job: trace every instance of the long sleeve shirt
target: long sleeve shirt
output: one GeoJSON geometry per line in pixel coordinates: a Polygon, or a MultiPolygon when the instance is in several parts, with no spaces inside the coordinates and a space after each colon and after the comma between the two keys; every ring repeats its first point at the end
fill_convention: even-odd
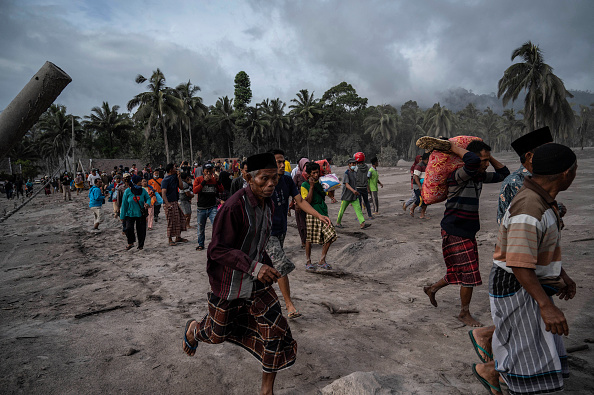
{"type": "Polygon", "coordinates": [[[212,292],[218,297],[228,300],[250,298],[253,290],[265,286],[256,279],[263,264],[273,266],[265,248],[271,232],[274,207],[271,198],[266,198],[263,208],[249,187],[240,190],[229,198],[217,214],[213,226],[212,239],[207,251],[207,271],[212,292]]]}
{"type": "Polygon", "coordinates": [[[193,192],[197,197],[197,203],[198,209],[207,209],[216,206],[217,204],[216,198],[218,193],[223,193],[224,189],[223,185],[213,176],[208,182],[204,180],[204,176],[200,176],[195,179],[193,183],[193,192]]]}
{"type": "Polygon", "coordinates": [[[89,207],[101,207],[104,203],[104,196],[101,190],[101,189],[94,185],[90,188],[89,193],[89,207]]]}
{"type": "Polygon", "coordinates": [[[134,195],[129,187],[124,193],[121,204],[120,213],[120,218],[123,219],[126,217],[141,217],[141,212],[140,207],[145,205],[145,203],[149,205],[151,204],[151,199],[147,191],[143,187],[141,195],[134,195]]]}
{"type": "Polygon", "coordinates": [[[444,217],[441,222],[441,227],[446,233],[457,236],[472,239],[475,237],[480,228],[479,211],[479,200],[483,183],[494,183],[503,181],[510,173],[507,167],[496,169],[496,172],[479,172],[481,160],[477,155],[471,152],[468,152],[463,156],[464,166],[456,170],[450,174],[447,180],[448,192],[444,217]]]}

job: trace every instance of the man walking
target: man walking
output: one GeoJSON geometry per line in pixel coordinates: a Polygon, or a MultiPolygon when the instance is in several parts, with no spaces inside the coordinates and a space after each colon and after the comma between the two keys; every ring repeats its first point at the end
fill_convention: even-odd
{"type": "Polygon", "coordinates": [[[296,268],[294,264],[286,255],[284,249],[284,242],[287,231],[287,216],[289,208],[289,199],[293,198],[300,209],[306,213],[315,217],[325,224],[331,226],[329,218],[320,214],[306,201],[302,197],[290,176],[285,173],[285,161],[284,152],[279,149],[274,149],[270,151],[274,156],[278,169],[279,181],[272,196],[272,200],[275,208],[272,220],[272,228],[271,235],[266,247],[266,251],[271,259],[275,269],[277,269],[282,276],[278,280],[279,287],[284,299],[289,318],[296,318],[301,316],[294,305],[291,298],[288,274],[296,268]]]}
{"type": "Polygon", "coordinates": [[[343,177],[343,187],[341,198],[341,204],[338,215],[336,225],[337,228],[341,228],[345,227],[341,223],[342,218],[347,206],[352,205],[360,225],[360,229],[365,229],[372,225],[366,224],[361,209],[360,203],[358,199],[360,193],[356,187],[356,178],[355,174],[356,166],[356,160],[352,158],[348,162],[348,167],[343,177]]]}
{"type": "MultiPolygon", "coordinates": [[[[153,173],[153,178],[148,181],[149,185],[154,189],[154,191],[160,195],[162,195],[162,189],[161,187],[162,179],[159,175],[159,170],[155,170],[153,173]]],[[[154,222],[157,223],[158,221],[159,215],[161,208],[161,204],[155,204],[154,207],[154,222]]]]}
{"type": "MultiPolygon", "coordinates": [[[[63,192],[64,201],[66,201],[68,196],[68,200],[72,200],[71,197],[70,185],[72,181],[72,178],[67,171],[65,171],[61,178],[61,181],[63,192]]],[[[93,184],[89,185],[92,186],[93,184]]]]}
{"type": "Polygon", "coordinates": [[[412,205],[410,210],[410,214],[413,218],[416,207],[420,206],[421,208],[420,219],[426,219],[425,213],[426,214],[427,205],[423,202],[421,197],[422,185],[423,184],[426,172],[426,168],[429,160],[430,153],[424,153],[421,158],[421,161],[414,167],[413,174],[413,191],[415,195],[415,200],[412,205]]]}
{"type": "Polygon", "coordinates": [[[101,208],[105,201],[104,195],[102,191],[103,183],[100,178],[94,178],[94,185],[90,187],[89,194],[89,207],[93,213],[94,219],[94,226],[93,230],[99,230],[99,226],[103,221],[101,208]]]}
{"type": "Polygon", "coordinates": [[[203,166],[203,175],[195,179],[193,183],[193,191],[197,198],[198,245],[195,250],[204,250],[205,236],[205,229],[208,218],[213,226],[217,211],[217,194],[223,193],[224,189],[218,178],[215,176],[212,164],[208,163],[203,166]]]}
{"type": "Polygon", "coordinates": [[[354,156],[356,163],[356,169],[354,174],[356,181],[356,189],[358,193],[358,199],[362,209],[366,208],[370,220],[374,218],[371,211],[371,206],[368,198],[369,190],[369,181],[367,176],[369,168],[365,161],[365,156],[363,152],[357,152],[354,156]]]}
{"type": "Polygon", "coordinates": [[[231,183],[230,192],[230,196],[232,195],[239,190],[243,188],[247,187],[247,161],[246,163],[245,161],[241,163],[241,176],[235,178],[231,183]]]}
{"type": "Polygon", "coordinates": [[[184,215],[178,203],[179,199],[179,189],[184,187],[180,172],[177,169],[175,164],[169,163],[165,169],[167,175],[161,183],[163,203],[167,220],[167,230],[168,242],[170,246],[174,246],[179,242],[187,242],[188,240],[181,237],[181,232],[186,230],[186,224],[184,215]]]}
{"type": "Polygon", "coordinates": [[[369,188],[371,196],[371,200],[374,210],[374,214],[379,214],[378,188],[378,184],[383,189],[383,184],[379,180],[379,175],[377,169],[378,165],[378,161],[377,157],[373,157],[371,160],[372,167],[369,170],[367,175],[369,184],[369,188]]]}
{"type": "Polygon", "coordinates": [[[558,295],[560,299],[572,299],[576,292],[576,285],[562,267],[560,241],[562,228],[558,206],[555,199],[559,192],[567,190],[575,179],[577,168],[576,156],[570,148],[550,142],[536,149],[532,161],[533,175],[524,179],[523,187],[514,198],[502,219],[494,254],[489,283],[489,290],[492,316],[495,326],[492,343],[493,361],[473,366],[473,372],[485,387],[498,391],[498,371],[512,394],[528,394],[549,393],[563,390],[565,380],[569,375],[569,367],[562,336],[570,333],[564,313],[553,303],[552,295],[558,295]]]}
{"type": "Polygon", "coordinates": [[[199,342],[217,344],[228,341],[245,349],[262,363],[263,375],[260,394],[272,394],[277,372],[293,365],[296,358],[297,344],[293,338],[287,321],[283,315],[278,298],[271,284],[279,279],[280,273],[274,268],[265,248],[271,231],[273,204],[271,197],[278,182],[278,169],[273,155],[268,153],[255,155],[248,158],[248,186],[232,196],[222,208],[215,220],[212,237],[207,254],[207,271],[212,290],[208,294],[208,313],[201,321],[189,320],[185,325],[183,348],[188,355],[194,355],[199,342]]]}
{"type": "MultiPolygon", "coordinates": [[[[337,240],[337,236],[336,231],[333,225],[321,220],[319,217],[306,212],[306,222],[307,230],[305,250],[306,254],[306,270],[310,271],[314,271],[318,269],[332,270],[333,268],[326,260],[327,253],[332,243],[337,240]],[[311,253],[312,243],[323,245],[321,258],[317,266],[313,265],[311,261],[311,253]]],[[[326,194],[319,181],[320,165],[314,162],[307,162],[305,170],[308,175],[309,179],[301,184],[301,195],[303,199],[313,207],[315,211],[323,217],[327,217],[328,213],[328,208],[325,202],[325,198],[326,194]]]]}
{"type": "Polygon", "coordinates": [[[457,318],[466,325],[477,327],[483,325],[471,316],[469,309],[474,287],[482,284],[479,268],[477,243],[475,237],[480,228],[479,211],[479,200],[483,183],[493,183],[500,182],[511,172],[491,155],[491,147],[479,140],[473,141],[464,149],[448,141],[433,139],[442,147],[459,156],[464,162],[464,166],[456,170],[449,175],[447,180],[448,192],[444,217],[441,222],[442,250],[447,270],[446,275],[431,286],[424,287],[424,291],[428,296],[432,305],[437,307],[435,296],[438,290],[450,284],[460,284],[461,310],[457,318]],[[494,167],[495,172],[485,172],[490,163],[494,167]]]}

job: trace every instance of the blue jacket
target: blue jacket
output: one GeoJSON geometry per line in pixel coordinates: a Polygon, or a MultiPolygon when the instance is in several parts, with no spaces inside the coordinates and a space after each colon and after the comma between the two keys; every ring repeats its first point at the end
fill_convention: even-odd
{"type": "Polygon", "coordinates": [[[100,188],[94,185],[90,188],[89,193],[89,207],[101,207],[104,203],[104,196],[102,193],[100,188]]]}

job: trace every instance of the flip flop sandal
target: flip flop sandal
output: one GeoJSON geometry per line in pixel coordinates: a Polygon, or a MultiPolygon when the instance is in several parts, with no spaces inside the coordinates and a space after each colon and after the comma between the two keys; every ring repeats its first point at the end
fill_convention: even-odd
{"type": "Polygon", "coordinates": [[[484,363],[490,362],[493,358],[492,355],[479,345],[478,344],[475,339],[473,334],[473,330],[469,330],[468,333],[471,341],[474,347],[476,353],[481,361],[484,363]],[[484,353],[488,359],[486,359],[482,356],[480,352],[484,353]]]}
{"type": "Polygon", "coordinates": [[[310,263],[311,264],[306,264],[306,271],[315,271],[317,270],[317,266],[310,263]]]}
{"type": "Polygon", "coordinates": [[[288,318],[290,319],[294,319],[299,317],[303,315],[297,311],[293,312],[288,313],[288,318]]]}
{"type": "Polygon", "coordinates": [[[175,242],[179,243],[183,243],[188,242],[188,239],[180,238],[182,239],[175,240],[175,242]]]}
{"type": "Polygon", "coordinates": [[[451,143],[447,140],[443,140],[433,137],[425,136],[418,139],[416,143],[417,147],[425,149],[429,151],[435,150],[442,151],[449,151],[451,148],[451,143]]]}
{"type": "Polygon", "coordinates": [[[198,343],[197,341],[195,346],[191,346],[188,340],[186,335],[190,324],[194,321],[196,321],[195,319],[191,319],[186,322],[184,332],[183,339],[186,346],[192,351],[196,350],[198,345],[198,343]]]}
{"type": "Polygon", "coordinates": [[[126,249],[127,250],[131,250],[129,249],[133,248],[133,244],[131,244],[127,246],[126,249]]]}
{"type": "Polygon", "coordinates": [[[473,364],[472,366],[472,370],[474,375],[490,394],[493,395],[492,389],[498,392],[502,392],[500,387],[496,387],[490,384],[486,379],[479,375],[476,369],[477,364],[473,364]]]}
{"type": "Polygon", "coordinates": [[[333,226],[336,228],[340,228],[340,229],[344,228],[344,225],[343,225],[339,223],[338,223],[333,226]]]}
{"type": "Polygon", "coordinates": [[[204,247],[202,246],[197,246],[196,249],[197,251],[204,250],[204,247]]]}
{"type": "Polygon", "coordinates": [[[328,270],[332,270],[333,269],[331,265],[326,262],[322,265],[318,264],[317,267],[320,269],[328,270]]]}
{"type": "Polygon", "coordinates": [[[169,246],[175,246],[178,244],[176,242],[172,241],[170,243],[169,241],[169,246]]]}
{"type": "Polygon", "coordinates": [[[370,227],[372,225],[370,224],[366,224],[362,227],[359,228],[362,229],[366,229],[370,227]]]}

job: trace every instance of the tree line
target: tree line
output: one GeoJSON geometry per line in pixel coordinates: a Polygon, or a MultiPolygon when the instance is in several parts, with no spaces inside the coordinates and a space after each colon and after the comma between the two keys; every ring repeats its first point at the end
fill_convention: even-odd
{"type": "Polygon", "coordinates": [[[145,89],[127,103],[127,112],[104,102],[82,118],[68,113],[65,106],[53,104],[20,143],[11,150],[10,157],[48,170],[61,165],[68,166],[66,158],[72,155],[72,136],[77,157],[114,158],[130,157],[146,159],[149,163],[160,164],[184,160],[201,161],[215,157],[243,157],[274,147],[282,147],[293,162],[304,156],[313,159],[333,157],[336,164],[341,164],[356,151],[378,156],[384,165],[395,165],[399,158],[411,159],[418,153],[415,141],[423,135],[450,137],[458,135],[473,135],[483,138],[495,151],[508,150],[512,141],[520,135],[547,124],[554,131],[556,141],[575,147],[592,145],[594,138],[594,103],[574,111],[568,100],[572,96],[544,59],[538,46],[528,42],[512,52],[511,60],[522,59],[505,70],[498,84],[498,96],[505,105],[516,100],[522,91],[526,93],[523,110],[506,109],[499,115],[489,107],[481,111],[472,102],[456,113],[438,103],[427,109],[420,108],[416,101],[408,100],[399,109],[389,104],[368,106],[368,99],[359,96],[351,84],[344,82],[332,87],[318,97],[307,89],[302,89],[287,103],[278,98],[253,103],[249,76],[243,70],[236,75],[234,97],[220,96],[214,105],[206,106],[199,95],[200,87],[189,81],[174,88],[167,86],[165,74],[159,68],[149,77],[138,75],[135,82],[145,89]]]}

